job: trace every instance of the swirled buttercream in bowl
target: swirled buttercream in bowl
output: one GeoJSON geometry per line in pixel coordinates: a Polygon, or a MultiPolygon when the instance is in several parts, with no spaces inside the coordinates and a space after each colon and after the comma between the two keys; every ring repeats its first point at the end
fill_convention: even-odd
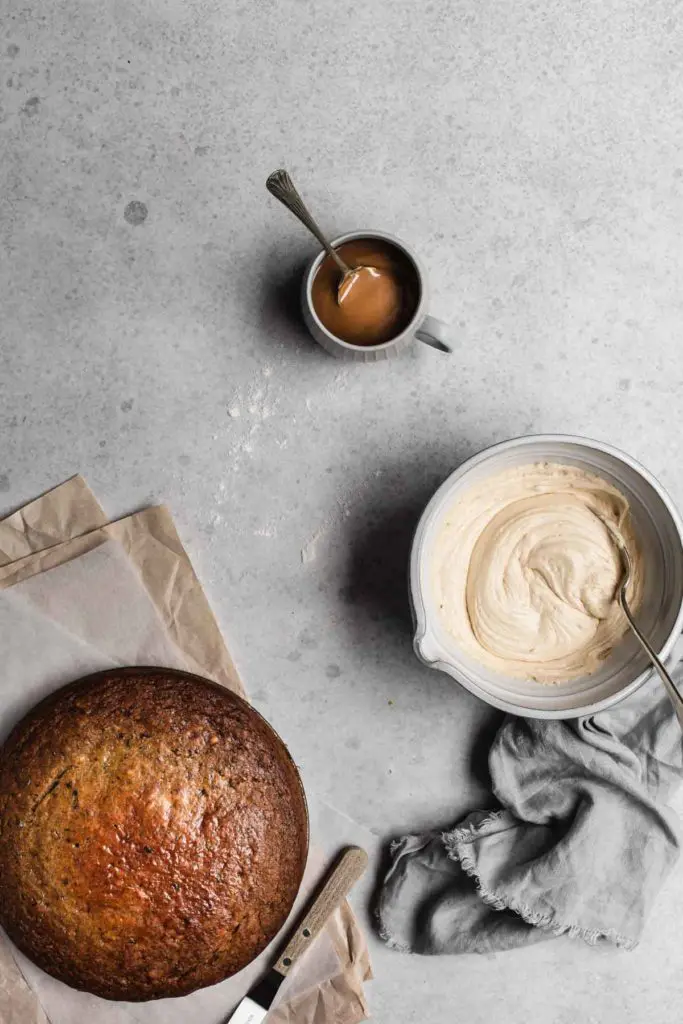
{"type": "Polygon", "coordinates": [[[414,649],[421,662],[445,673],[476,696],[506,712],[542,718],[569,718],[593,714],[622,700],[648,681],[651,665],[627,627],[614,598],[620,570],[616,548],[611,543],[608,528],[621,532],[638,571],[629,595],[639,626],[663,661],[671,655],[683,628],[683,522],[671,499],[650,472],[629,455],[602,442],[579,437],[546,434],[507,440],[478,453],[459,466],[432,496],[417,525],[410,557],[410,594],[415,626],[414,649]]]}
{"type": "Polygon", "coordinates": [[[627,632],[628,625],[615,597],[621,574],[620,558],[605,521],[622,535],[631,554],[634,572],[629,600],[636,611],[642,596],[643,561],[633,529],[627,500],[615,487],[591,472],[572,466],[545,462],[516,466],[473,484],[447,509],[433,547],[432,562],[435,596],[443,626],[463,651],[496,673],[551,684],[585,676],[595,671],[627,632]]]}

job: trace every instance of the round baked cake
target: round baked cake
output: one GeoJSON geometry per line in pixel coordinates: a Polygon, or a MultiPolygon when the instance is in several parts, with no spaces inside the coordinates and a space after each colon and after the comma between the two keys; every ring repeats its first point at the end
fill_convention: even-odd
{"type": "Polygon", "coordinates": [[[97,674],[63,688],[42,702],[17,725],[0,752],[0,922],[16,945],[44,970],[70,985],[110,999],[142,1000],[181,995],[225,979],[247,965],[277,933],[288,915],[302,879],[307,854],[308,824],[305,798],[297,770],[282,741],[254,709],[231,692],[198,677],[163,669],[125,669],[97,674]]]}

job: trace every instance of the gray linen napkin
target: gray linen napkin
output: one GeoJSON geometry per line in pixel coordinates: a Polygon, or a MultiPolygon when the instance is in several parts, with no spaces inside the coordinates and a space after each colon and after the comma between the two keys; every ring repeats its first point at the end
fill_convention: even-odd
{"type": "MultiPolygon", "coordinates": [[[[571,721],[544,721],[507,717],[496,736],[488,759],[494,794],[503,809],[496,812],[475,811],[450,832],[405,837],[392,846],[392,863],[379,894],[378,911],[381,936],[394,948],[424,954],[486,952],[508,949],[566,933],[593,943],[605,939],[627,949],[636,946],[651,906],[680,852],[677,818],[665,802],[683,778],[683,743],[680,727],[660,680],[651,678],[638,692],[608,711],[571,721]]],[[[673,675],[680,687],[683,669],[679,664],[673,675]]],[[[683,653],[679,644],[674,661],[683,653]]]]}

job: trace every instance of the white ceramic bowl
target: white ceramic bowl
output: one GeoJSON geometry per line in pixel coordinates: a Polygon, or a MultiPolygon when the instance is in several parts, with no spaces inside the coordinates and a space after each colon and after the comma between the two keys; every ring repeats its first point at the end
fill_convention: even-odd
{"type": "Polygon", "coordinates": [[[411,553],[410,588],[416,631],[414,643],[416,654],[425,663],[448,674],[481,699],[505,711],[522,716],[542,718],[569,718],[591,714],[614,704],[636,690],[652,674],[648,662],[632,634],[623,638],[597,673],[567,682],[548,685],[498,675],[464,654],[440,621],[431,569],[433,545],[446,513],[455,499],[479,481],[511,467],[545,461],[570,465],[596,474],[620,490],[630,503],[634,526],[643,552],[645,571],[645,592],[637,619],[656,650],[664,660],[669,655],[683,627],[683,522],[670,498],[658,482],[643,466],[621,451],[599,442],[565,435],[539,435],[510,440],[494,446],[469,459],[449,477],[432,498],[418,524],[411,553]]]}

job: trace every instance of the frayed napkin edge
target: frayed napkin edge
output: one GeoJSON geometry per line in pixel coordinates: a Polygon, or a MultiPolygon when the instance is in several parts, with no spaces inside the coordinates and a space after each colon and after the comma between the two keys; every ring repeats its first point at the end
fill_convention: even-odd
{"type": "Polygon", "coordinates": [[[478,871],[474,855],[467,847],[501,821],[511,819],[509,812],[503,810],[492,813],[477,825],[458,828],[440,835],[449,857],[459,863],[466,874],[474,880],[478,894],[484,903],[498,911],[512,911],[533,927],[537,927],[556,936],[566,935],[570,938],[580,938],[590,945],[596,945],[599,940],[607,940],[619,948],[631,951],[638,945],[637,940],[630,939],[613,929],[604,931],[597,929],[587,929],[575,923],[559,921],[554,911],[545,913],[533,910],[529,905],[509,896],[503,896],[488,888],[483,881],[478,871]]]}

